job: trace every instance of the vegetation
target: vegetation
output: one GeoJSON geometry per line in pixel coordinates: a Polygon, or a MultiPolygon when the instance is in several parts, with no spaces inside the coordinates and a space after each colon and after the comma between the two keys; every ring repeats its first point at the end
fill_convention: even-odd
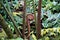
{"type": "Polygon", "coordinates": [[[39,0],[26,0],[28,1],[20,0],[1,0],[0,3],[0,36],[1,34],[0,39],[3,40],[24,40],[22,39],[29,40],[27,39],[34,40],[38,40],[36,34],[37,32],[37,35],[40,31],[40,35],[39,40],[60,40],[60,0],[42,0],[41,9],[41,10],[37,8],[39,8],[38,4],[39,0]],[[38,14],[41,16],[38,18],[42,18],[40,20],[41,25],[39,27],[37,21],[37,19],[39,23],[39,20],[37,18],[38,13],[40,13],[41,11],[41,14],[38,14]],[[34,16],[30,16],[27,18],[28,13],[29,14],[33,15],[34,16]],[[36,27],[38,29],[40,27],[42,28],[38,31],[37,29],[36,31],[36,27]],[[40,10],[39,12],[37,11],[40,10]],[[28,28],[29,27],[31,28],[28,28]]]}

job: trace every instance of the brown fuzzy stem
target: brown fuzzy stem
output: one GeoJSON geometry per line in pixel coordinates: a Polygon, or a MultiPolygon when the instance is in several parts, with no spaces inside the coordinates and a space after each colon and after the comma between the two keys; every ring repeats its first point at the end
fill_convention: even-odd
{"type": "Polygon", "coordinates": [[[41,36],[41,1],[43,0],[39,0],[38,9],[37,21],[37,29],[36,27],[37,32],[36,33],[38,34],[36,35],[38,40],[41,36]]]}
{"type": "Polygon", "coordinates": [[[30,22],[27,17],[27,22],[28,34],[28,40],[30,40],[30,22]]]}

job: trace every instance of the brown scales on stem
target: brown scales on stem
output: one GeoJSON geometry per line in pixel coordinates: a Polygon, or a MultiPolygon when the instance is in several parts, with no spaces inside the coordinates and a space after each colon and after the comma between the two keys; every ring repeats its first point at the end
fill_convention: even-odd
{"type": "Polygon", "coordinates": [[[42,0],[39,0],[38,7],[38,12],[37,21],[38,25],[37,23],[37,29],[36,27],[37,33],[36,31],[37,34],[36,35],[38,40],[41,36],[41,4],[42,0]]]}
{"type": "Polygon", "coordinates": [[[28,31],[28,35],[27,36],[28,40],[30,40],[30,20],[31,22],[34,18],[33,14],[28,14],[26,18],[27,27],[28,31]]]}

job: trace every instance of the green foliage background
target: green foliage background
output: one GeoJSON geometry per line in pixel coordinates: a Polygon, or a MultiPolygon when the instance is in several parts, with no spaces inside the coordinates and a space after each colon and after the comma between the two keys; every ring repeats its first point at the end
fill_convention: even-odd
{"type": "MultiPolygon", "coordinates": [[[[42,0],[42,4],[41,15],[42,24],[44,28],[47,28],[52,27],[50,28],[56,27],[60,27],[60,0],[42,0]]],[[[34,4],[36,5],[34,5],[33,4],[33,0],[27,0],[26,3],[26,12],[29,13],[33,13],[34,11],[35,10],[36,11],[38,10],[36,10],[38,5],[38,0],[34,0],[34,4]],[[34,9],[33,10],[33,5],[34,6],[35,6],[36,9],[34,9]]],[[[4,9],[2,5],[0,3],[0,14],[2,14],[2,15],[6,21],[6,22],[12,30],[13,33],[14,31],[14,26],[7,13],[4,9]]],[[[12,6],[10,2],[6,3],[4,0],[3,4],[4,2],[4,6],[9,7],[10,7],[10,9],[8,9],[12,12],[16,10],[17,8],[18,10],[20,6],[21,8],[23,3],[21,4],[18,3],[18,0],[14,0],[16,1],[12,1],[12,6]],[[9,5],[10,5],[11,6],[9,6],[9,5]]],[[[19,16],[15,15],[17,16],[13,16],[15,20],[17,25],[18,25],[18,28],[22,29],[22,27],[18,24],[22,24],[23,20],[22,22],[23,18],[22,20],[22,13],[20,13],[19,16]]],[[[47,39],[48,40],[48,36],[47,39]]],[[[33,30],[34,30],[34,29],[33,28],[33,30]]]]}

